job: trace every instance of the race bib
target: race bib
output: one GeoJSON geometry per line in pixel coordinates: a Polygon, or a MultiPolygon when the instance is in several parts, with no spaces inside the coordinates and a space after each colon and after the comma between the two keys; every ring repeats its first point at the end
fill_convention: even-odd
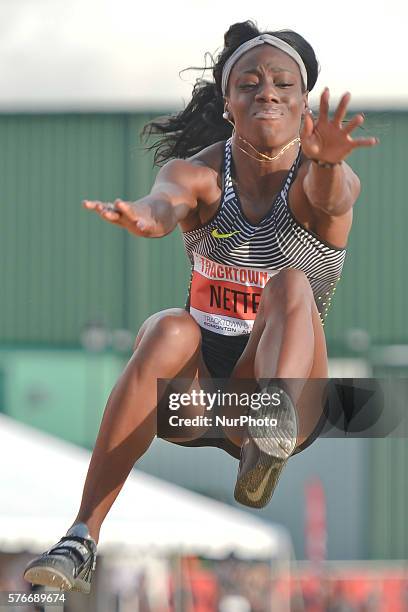
{"type": "Polygon", "coordinates": [[[260,269],[221,264],[215,262],[201,255],[194,253],[194,263],[190,293],[190,313],[202,328],[224,335],[241,335],[250,333],[258,310],[263,289],[270,277],[279,272],[280,270],[260,269]]]}

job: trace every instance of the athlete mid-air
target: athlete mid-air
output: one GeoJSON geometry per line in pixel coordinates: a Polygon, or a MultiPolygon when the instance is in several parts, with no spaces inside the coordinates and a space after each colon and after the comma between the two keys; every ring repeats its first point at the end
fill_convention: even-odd
{"type": "MultiPolygon", "coordinates": [[[[150,133],[161,134],[154,161],[163,162],[150,193],[136,202],[84,202],[84,208],[139,237],[163,237],[179,226],[192,267],[187,306],[153,313],[142,325],[136,337],[133,354],[109,397],[88,471],[80,509],[67,534],[52,548],[28,564],[24,577],[32,583],[89,592],[101,525],[137,460],[146,452],[157,432],[157,379],[186,379],[189,391],[202,389],[203,380],[225,378],[230,389],[241,380],[268,381],[267,391],[279,391],[281,399],[277,406],[267,406],[258,413],[276,418],[276,427],[254,426],[244,429],[184,425],[168,441],[189,446],[216,445],[240,461],[234,498],[246,505],[262,507],[269,501],[288,458],[311,443],[320,412],[310,413],[313,402],[305,402],[302,389],[290,385],[290,380],[326,379],[329,373],[323,323],[345,259],[353,206],[359,194],[361,183],[344,159],[357,148],[375,146],[376,138],[352,138],[353,131],[364,122],[362,114],[344,122],[350,96],[343,94],[333,116],[329,117],[329,89],[322,92],[318,116],[314,118],[308,107],[308,95],[316,83],[318,66],[314,51],[304,38],[291,30],[261,33],[251,21],[233,24],[225,34],[225,44],[213,67],[214,82],[199,81],[194,88],[191,102],[177,115],[149,123],[150,133]]],[[[183,405],[183,416],[201,416],[205,409],[202,405],[183,405]]]]}

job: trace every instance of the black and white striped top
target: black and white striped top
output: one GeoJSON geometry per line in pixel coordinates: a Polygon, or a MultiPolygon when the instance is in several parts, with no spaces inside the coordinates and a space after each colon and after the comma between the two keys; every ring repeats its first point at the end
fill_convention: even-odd
{"type": "Polygon", "coordinates": [[[302,270],[309,279],[323,325],[345,258],[346,250],[328,245],[320,238],[297,222],[288,206],[288,191],[294,179],[300,160],[300,151],[268,213],[258,224],[252,225],[245,216],[231,179],[232,145],[230,137],[225,143],[223,164],[224,174],[223,189],[220,205],[215,215],[203,227],[183,233],[184,244],[192,266],[188,300],[189,311],[202,327],[223,335],[236,335],[247,334],[251,331],[262,289],[269,277],[282,269],[291,267],[302,270]]]}

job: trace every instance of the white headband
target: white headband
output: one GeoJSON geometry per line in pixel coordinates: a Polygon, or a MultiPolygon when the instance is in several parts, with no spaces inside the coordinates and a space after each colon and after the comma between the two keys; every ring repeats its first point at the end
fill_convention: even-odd
{"type": "Polygon", "coordinates": [[[275,47],[281,50],[291,57],[299,66],[304,88],[307,89],[307,72],[305,66],[301,57],[296,50],[283,40],[269,34],[262,34],[245,42],[236,49],[226,62],[223,68],[221,86],[224,97],[226,93],[229,76],[233,66],[243,53],[254,47],[265,43],[275,47]]]}

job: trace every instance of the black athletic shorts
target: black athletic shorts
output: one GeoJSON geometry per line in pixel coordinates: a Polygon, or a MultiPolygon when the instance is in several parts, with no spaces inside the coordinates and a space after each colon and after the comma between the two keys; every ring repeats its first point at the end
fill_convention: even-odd
{"type": "MultiPolygon", "coordinates": [[[[212,378],[227,379],[229,378],[234,368],[236,363],[243,352],[249,339],[249,335],[231,336],[227,336],[215,333],[201,328],[202,338],[202,352],[205,363],[212,377],[212,378]]],[[[240,448],[229,440],[221,428],[214,425],[207,431],[205,435],[190,441],[180,442],[173,442],[182,446],[191,447],[209,446],[223,449],[236,459],[240,459],[240,448]]],[[[307,440],[297,447],[293,454],[295,454],[303,450],[315,440],[321,431],[326,420],[326,416],[323,414],[314,430],[307,440]]]]}

